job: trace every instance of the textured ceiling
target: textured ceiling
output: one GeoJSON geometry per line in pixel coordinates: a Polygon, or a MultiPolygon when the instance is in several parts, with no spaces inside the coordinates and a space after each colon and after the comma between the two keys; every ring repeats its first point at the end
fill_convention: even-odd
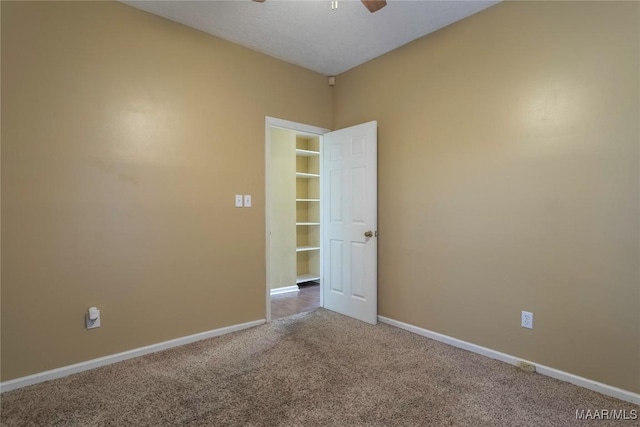
{"type": "Polygon", "coordinates": [[[420,0],[409,1],[389,0],[386,7],[372,14],[357,0],[339,0],[338,9],[331,10],[331,0],[267,0],[263,4],[247,0],[217,1],[161,1],[157,0],[135,1],[125,0],[124,3],[292,63],[329,76],[336,75],[497,3],[499,1],[442,1],[420,0]]]}

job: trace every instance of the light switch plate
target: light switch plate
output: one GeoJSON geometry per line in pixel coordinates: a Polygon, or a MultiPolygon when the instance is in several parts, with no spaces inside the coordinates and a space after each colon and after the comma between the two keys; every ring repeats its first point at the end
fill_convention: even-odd
{"type": "Polygon", "coordinates": [[[252,205],[252,199],[251,195],[244,195],[244,207],[251,207],[252,205]]]}
{"type": "Polygon", "coordinates": [[[239,194],[235,195],[235,207],[243,207],[243,196],[239,194]]]}

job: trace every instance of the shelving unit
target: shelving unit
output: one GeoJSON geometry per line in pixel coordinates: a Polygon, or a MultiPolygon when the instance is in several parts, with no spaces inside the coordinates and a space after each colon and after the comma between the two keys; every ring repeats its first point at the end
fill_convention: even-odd
{"type": "Polygon", "coordinates": [[[296,141],[296,226],[297,284],[320,280],[320,244],[321,240],[320,227],[320,150],[318,137],[311,137],[297,136],[296,141]]]}

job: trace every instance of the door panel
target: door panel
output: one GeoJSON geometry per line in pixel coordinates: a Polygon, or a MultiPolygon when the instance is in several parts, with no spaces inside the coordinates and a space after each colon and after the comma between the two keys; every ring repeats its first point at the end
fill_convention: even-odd
{"type": "Polygon", "coordinates": [[[366,300],[366,288],[364,271],[365,265],[364,261],[365,253],[365,244],[357,242],[353,242],[351,248],[352,267],[351,274],[351,279],[352,297],[362,300],[366,300]]]}
{"type": "Polygon", "coordinates": [[[329,177],[328,185],[324,185],[322,199],[326,201],[323,206],[323,248],[325,261],[323,267],[324,307],[373,324],[377,323],[377,137],[377,121],[376,121],[324,134],[323,176],[329,177]],[[370,230],[371,237],[364,236],[370,230]]]}
{"type": "Polygon", "coordinates": [[[332,240],[329,246],[329,260],[330,280],[328,284],[325,281],[325,286],[332,292],[342,294],[344,293],[342,285],[343,282],[342,277],[342,270],[343,272],[342,263],[344,241],[332,240]]]}
{"type": "Polygon", "coordinates": [[[342,223],[342,208],[341,189],[343,184],[342,182],[343,170],[333,170],[330,174],[330,185],[329,183],[330,191],[330,195],[328,199],[330,207],[330,222],[333,224],[342,223]]]}

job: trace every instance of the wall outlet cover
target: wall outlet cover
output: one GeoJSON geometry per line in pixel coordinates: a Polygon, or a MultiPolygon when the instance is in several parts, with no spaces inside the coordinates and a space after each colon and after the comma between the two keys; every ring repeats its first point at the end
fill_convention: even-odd
{"type": "Polygon", "coordinates": [[[100,310],[98,310],[98,316],[96,320],[95,321],[91,321],[87,312],[85,315],[86,329],[91,329],[98,328],[102,325],[101,324],[100,310]]]}
{"type": "Polygon", "coordinates": [[[532,312],[522,311],[521,318],[521,326],[525,328],[532,329],[533,329],[533,314],[532,312]]]}

